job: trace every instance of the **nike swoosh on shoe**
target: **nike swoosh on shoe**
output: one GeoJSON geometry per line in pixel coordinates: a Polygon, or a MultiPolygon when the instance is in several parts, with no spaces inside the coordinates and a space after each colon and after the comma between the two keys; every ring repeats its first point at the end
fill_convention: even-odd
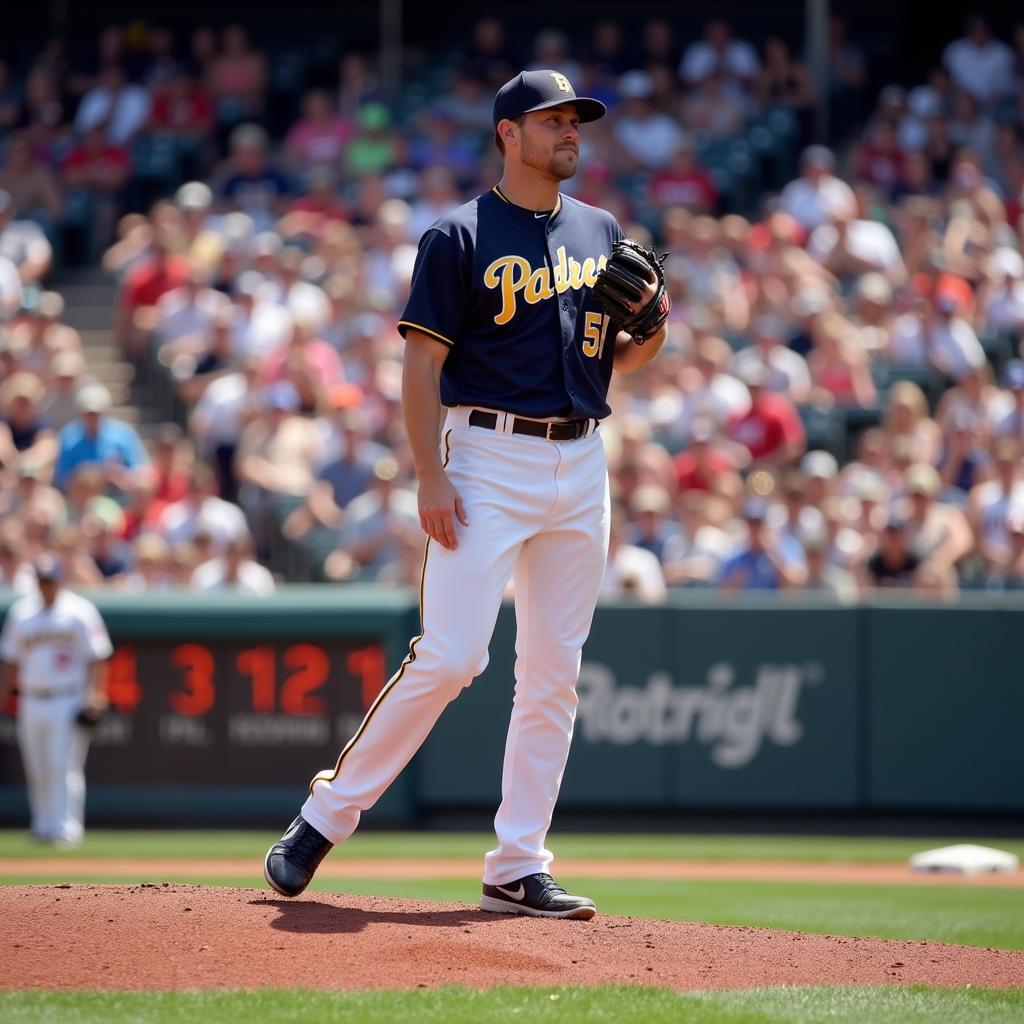
{"type": "Polygon", "coordinates": [[[525,887],[521,882],[517,889],[513,890],[502,886],[495,886],[496,889],[513,900],[520,901],[525,897],[525,887]]]}

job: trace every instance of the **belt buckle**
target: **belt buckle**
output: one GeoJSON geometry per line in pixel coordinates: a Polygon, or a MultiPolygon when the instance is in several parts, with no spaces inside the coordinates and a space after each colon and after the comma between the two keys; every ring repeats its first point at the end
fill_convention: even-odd
{"type": "Polygon", "coordinates": [[[552,438],[551,434],[554,423],[550,422],[546,425],[545,439],[550,441],[552,438]]]}

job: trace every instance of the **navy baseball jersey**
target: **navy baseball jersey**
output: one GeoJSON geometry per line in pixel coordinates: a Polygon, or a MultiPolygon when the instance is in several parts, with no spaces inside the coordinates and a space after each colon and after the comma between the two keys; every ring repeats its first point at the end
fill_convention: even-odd
{"type": "Polygon", "coordinates": [[[606,398],[613,365],[616,330],[591,290],[595,279],[622,230],[609,213],[561,195],[553,212],[538,213],[510,203],[496,186],[437,222],[421,238],[408,302],[398,328],[404,338],[409,327],[419,330],[451,347],[441,375],[441,400],[445,406],[474,405],[532,417],[604,418],[610,411],[606,398]]]}

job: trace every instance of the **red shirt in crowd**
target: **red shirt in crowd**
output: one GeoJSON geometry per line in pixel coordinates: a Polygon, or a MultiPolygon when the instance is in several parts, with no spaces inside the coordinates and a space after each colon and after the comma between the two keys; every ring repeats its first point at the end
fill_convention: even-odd
{"type": "Polygon", "coordinates": [[[730,419],[725,431],[732,440],[746,447],[755,461],[773,456],[783,445],[790,443],[805,443],[805,434],[802,422],[795,408],[785,396],[769,393],[762,393],[746,414],[730,419]]]}
{"type": "Polygon", "coordinates": [[[195,90],[185,95],[175,95],[167,91],[159,93],[154,102],[151,116],[153,127],[174,132],[186,132],[190,129],[197,135],[202,135],[213,125],[215,118],[213,103],[203,91],[195,90]]]}
{"type": "Polygon", "coordinates": [[[708,453],[703,468],[699,463],[692,450],[683,451],[675,457],[674,462],[679,492],[700,491],[707,492],[711,490],[712,479],[716,474],[731,472],[735,467],[728,453],[712,448],[708,453]]]}
{"type": "Polygon", "coordinates": [[[186,279],[188,271],[188,262],[183,256],[169,255],[162,259],[147,258],[132,269],[125,280],[121,294],[122,304],[129,310],[155,305],[164,294],[182,285],[186,279]]]}
{"type": "Polygon", "coordinates": [[[665,169],[655,174],[651,180],[650,187],[651,200],[658,206],[679,206],[690,209],[713,210],[717,201],[717,193],[710,176],[702,167],[694,167],[690,172],[680,173],[665,169]]]}
{"type": "Polygon", "coordinates": [[[63,162],[64,172],[75,172],[88,171],[90,179],[100,176],[105,177],[125,175],[130,169],[131,163],[130,156],[125,149],[108,143],[98,150],[84,145],[78,145],[71,150],[63,162]]]}

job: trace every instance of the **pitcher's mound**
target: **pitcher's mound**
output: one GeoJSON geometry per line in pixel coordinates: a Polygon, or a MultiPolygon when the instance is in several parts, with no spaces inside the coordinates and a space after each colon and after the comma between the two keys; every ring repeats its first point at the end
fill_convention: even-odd
{"type": "Polygon", "coordinates": [[[643,983],[682,989],[735,988],[766,985],[840,983],[1011,986],[1024,985],[1024,953],[931,943],[833,936],[599,915],[589,922],[530,919],[487,914],[467,905],[404,901],[343,894],[310,893],[290,902],[259,890],[145,884],[111,885],[16,886],[0,888],[5,953],[0,962],[0,986],[10,988],[178,989],[227,987],[396,988],[457,984],[469,986],[643,983]]]}

